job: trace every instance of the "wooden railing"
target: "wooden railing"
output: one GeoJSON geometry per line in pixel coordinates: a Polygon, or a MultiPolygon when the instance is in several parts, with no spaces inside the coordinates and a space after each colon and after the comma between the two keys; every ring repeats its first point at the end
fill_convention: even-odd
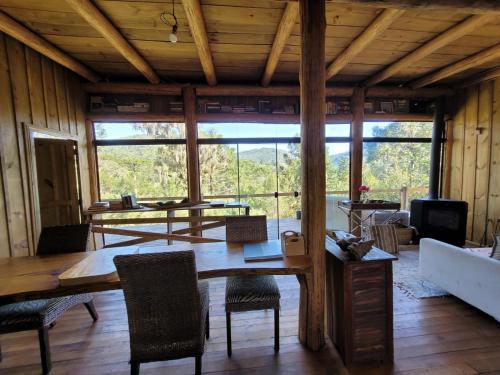
{"type": "MultiPolygon", "coordinates": [[[[401,209],[406,210],[410,208],[410,198],[412,193],[425,193],[428,191],[428,187],[412,187],[402,186],[401,188],[391,189],[376,189],[370,190],[370,194],[383,193],[399,193],[400,197],[401,209]]],[[[241,200],[247,198],[276,197],[275,192],[271,193],[259,193],[243,194],[239,195],[235,194],[209,195],[203,197],[204,200],[230,199],[241,200]]],[[[185,197],[143,197],[138,199],[139,202],[152,202],[183,199],[185,197]]],[[[342,195],[349,196],[349,191],[343,190],[327,190],[326,195],[342,195]]],[[[277,197],[289,197],[296,196],[295,192],[280,192],[277,197]]]]}

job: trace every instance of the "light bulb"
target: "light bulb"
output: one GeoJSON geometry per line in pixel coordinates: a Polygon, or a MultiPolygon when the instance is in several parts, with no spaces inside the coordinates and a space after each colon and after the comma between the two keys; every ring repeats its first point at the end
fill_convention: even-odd
{"type": "Polygon", "coordinates": [[[169,40],[171,43],[175,43],[179,40],[178,39],[176,34],[172,32],[172,33],[169,34],[169,40]]]}

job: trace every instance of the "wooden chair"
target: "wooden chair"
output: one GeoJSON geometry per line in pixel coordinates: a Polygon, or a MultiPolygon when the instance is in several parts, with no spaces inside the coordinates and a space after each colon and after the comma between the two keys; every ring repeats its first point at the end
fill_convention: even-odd
{"type": "MultiPolygon", "coordinates": [[[[238,276],[228,277],[226,283],[225,306],[226,315],[227,347],[228,356],[231,357],[232,353],[231,330],[231,312],[240,312],[257,310],[274,309],[274,346],[275,352],[279,351],[279,325],[280,293],[279,288],[274,277],[269,275],[259,276],[238,276]]],[[[266,216],[231,216],[226,218],[226,242],[252,242],[267,241],[267,221],[266,216]]]]}
{"type": "Polygon", "coordinates": [[[399,248],[396,229],[395,225],[389,224],[370,225],[370,233],[371,237],[375,242],[375,246],[391,254],[399,254],[399,248]]]}
{"type": "Polygon", "coordinates": [[[196,374],[201,374],[201,358],[204,352],[205,337],[209,339],[209,291],[207,282],[198,282],[194,251],[175,251],[177,252],[116,256],[114,260],[124,293],[129,325],[131,360],[131,375],[139,374],[140,363],[169,360],[195,356],[196,374]]]}
{"type": "MultiPolygon", "coordinates": [[[[74,306],[83,303],[95,322],[98,318],[93,302],[93,296],[89,293],[56,298],[35,300],[23,302],[11,303],[0,306],[0,334],[16,332],[27,330],[38,330],[42,368],[43,374],[48,374],[51,369],[51,363],[48,330],[65,311],[74,306]]],[[[37,255],[56,254],[87,251],[90,227],[87,223],[80,225],[74,225],[50,227],[44,228],[41,233],[37,250],[37,255]]]]}

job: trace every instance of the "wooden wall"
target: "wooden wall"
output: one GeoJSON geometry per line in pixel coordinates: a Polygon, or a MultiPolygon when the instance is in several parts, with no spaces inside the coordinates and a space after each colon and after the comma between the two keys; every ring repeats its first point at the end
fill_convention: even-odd
{"type": "MultiPolygon", "coordinates": [[[[500,78],[465,90],[462,97],[458,98],[457,108],[453,120],[453,135],[451,155],[450,192],[449,197],[453,199],[459,199],[467,201],[469,205],[467,232],[467,239],[476,242],[480,242],[483,236],[488,221],[495,221],[500,218],[500,78]]],[[[491,222],[487,238],[489,242],[491,238],[491,222]]]]}
{"type": "Polygon", "coordinates": [[[78,137],[83,203],[86,208],[90,200],[83,97],[78,78],[71,72],[0,32],[0,214],[0,257],[29,255],[34,253],[34,237],[32,219],[33,208],[30,202],[28,185],[31,180],[27,171],[27,160],[22,133],[22,123],[29,124],[41,129],[51,129],[63,135],[70,135],[78,137]]]}

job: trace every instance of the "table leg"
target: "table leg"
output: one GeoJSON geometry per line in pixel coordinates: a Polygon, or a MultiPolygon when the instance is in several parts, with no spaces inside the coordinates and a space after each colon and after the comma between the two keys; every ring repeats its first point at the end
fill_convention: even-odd
{"type": "Polygon", "coordinates": [[[299,340],[306,347],[314,351],[318,351],[323,347],[325,342],[324,335],[317,332],[313,329],[316,322],[311,321],[314,318],[309,316],[309,306],[311,302],[313,292],[311,286],[313,282],[312,278],[312,274],[309,273],[304,275],[296,275],[300,285],[299,317],[299,328],[298,332],[299,340]]]}
{"type": "MultiPolygon", "coordinates": [[[[172,234],[173,228],[173,224],[172,222],[168,222],[167,225],[167,234],[172,234]]],[[[167,210],[167,218],[171,218],[175,217],[175,210],[167,210]]],[[[168,245],[172,245],[173,241],[169,239],[168,238],[167,243],[168,245]]]]}

